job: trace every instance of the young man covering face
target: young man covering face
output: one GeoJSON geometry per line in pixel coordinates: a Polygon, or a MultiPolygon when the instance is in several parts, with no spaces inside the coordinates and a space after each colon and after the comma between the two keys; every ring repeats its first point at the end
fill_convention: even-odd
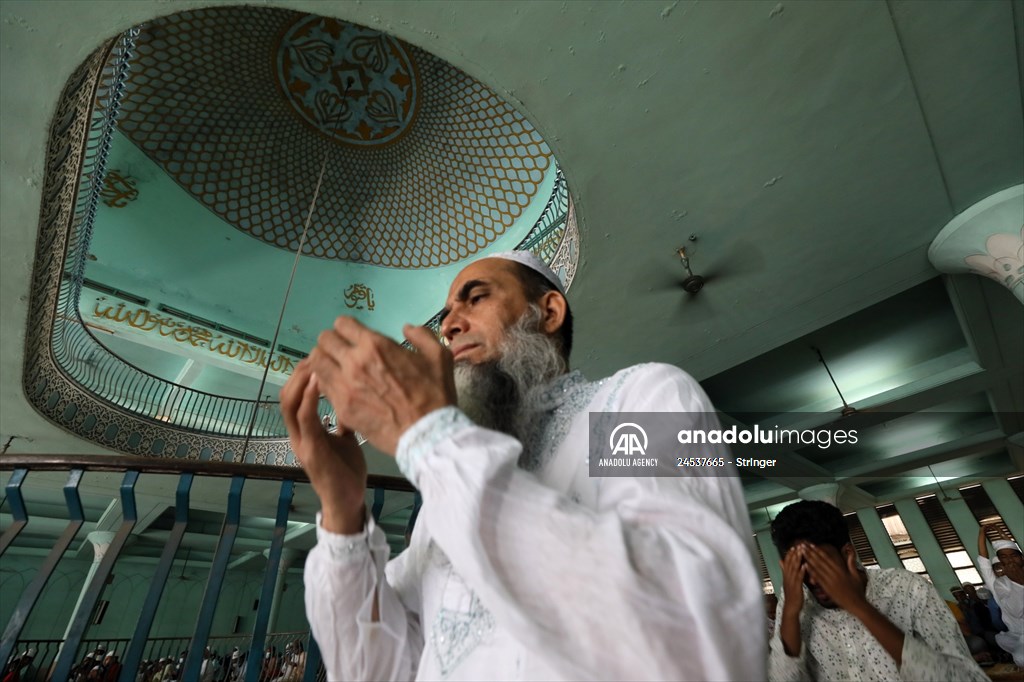
{"type": "Polygon", "coordinates": [[[770,643],[769,678],[773,682],[793,680],[907,680],[944,682],[988,679],[971,656],[954,616],[930,582],[904,569],[863,570],[859,565],[841,510],[823,501],[801,501],[784,508],[772,522],[772,540],[780,552],[784,587],[775,634],[770,643]]]}

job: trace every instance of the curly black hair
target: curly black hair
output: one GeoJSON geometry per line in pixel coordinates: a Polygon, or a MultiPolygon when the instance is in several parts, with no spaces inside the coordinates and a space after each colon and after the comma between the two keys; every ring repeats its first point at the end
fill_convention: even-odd
{"type": "Polygon", "coordinates": [[[805,540],[816,545],[831,545],[840,550],[850,541],[849,530],[842,513],[837,507],[822,501],[805,500],[797,502],[786,507],[776,516],[771,525],[771,537],[780,555],[784,556],[792,545],[801,540],[805,540]]]}

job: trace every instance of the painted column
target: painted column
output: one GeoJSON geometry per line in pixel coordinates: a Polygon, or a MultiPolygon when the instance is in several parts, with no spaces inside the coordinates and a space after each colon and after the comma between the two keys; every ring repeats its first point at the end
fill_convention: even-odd
{"type": "Polygon", "coordinates": [[[928,250],[929,261],[940,271],[947,273],[973,273],[992,279],[1008,289],[1020,302],[1024,303],[1024,213],[1024,185],[1017,185],[992,195],[976,203],[952,219],[937,235],[928,250]]]}
{"type": "Polygon", "coordinates": [[[284,547],[282,551],[280,563],[277,574],[276,579],[268,626],[268,633],[274,633],[277,629],[277,623],[281,605],[287,574],[290,567],[300,555],[299,551],[295,549],[284,547]]]}
{"type": "Polygon", "coordinates": [[[977,539],[980,526],[965,501],[961,499],[946,500],[940,500],[941,505],[976,567],[978,563],[977,539]]]}
{"type": "Polygon", "coordinates": [[[1005,523],[1019,545],[1024,545],[1024,505],[1013,490],[1008,481],[1001,479],[983,482],[982,487],[988,495],[1005,523]]]}
{"type": "Polygon", "coordinates": [[[894,504],[933,583],[944,598],[948,594],[949,587],[961,584],[957,577],[928,524],[916,501],[912,498],[898,501],[894,504]]]}
{"type": "Polygon", "coordinates": [[[94,556],[73,610],[61,641],[67,638],[83,600],[95,574],[106,552],[115,536],[115,532],[107,531],[92,531],[85,538],[93,545],[94,556]]]}
{"type": "Polygon", "coordinates": [[[766,530],[756,533],[756,539],[767,568],[775,593],[781,595],[783,594],[783,579],[781,566],[779,564],[780,556],[771,538],[770,531],[766,530]]]}
{"type": "Polygon", "coordinates": [[[860,509],[856,512],[877,560],[881,568],[904,568],[875,507],[868,507],[860,509]]]}

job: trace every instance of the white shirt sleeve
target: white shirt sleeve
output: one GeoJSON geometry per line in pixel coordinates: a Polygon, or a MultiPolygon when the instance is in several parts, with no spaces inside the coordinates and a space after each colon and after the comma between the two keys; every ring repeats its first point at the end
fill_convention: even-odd
{"type": "Polygon", "coordinates": [[[995,592],[995,577],[994,572],[991,566],[991,561],[989,558],[979,555],[977,560],[978,570],[983,580],[985,586],[994,596],[995,592]]]}
{"type": "Polygon", "coordinates": [[[812,679],[808,666],[808,647],[805,640],[807,630],[805,620],[805,610],[800,613],[801,630],[801,647],[798,656],[789,656],[785,651],[784,645],[781,639],[781,631],[782,617],[785,595],[781,595],[777,606],[774,633],[769,643],[768,678],[769,682],[804,682],[812,679]]]}
{"type": "Polygon", "coordinates": [[[386,681],[413,680],[423,645],[418,612],[407,609],[394,585],[404,582],[405,573],[415,570],[405,566],[407,551],[388,564],[390,549],[384,534],[370,518],[363,533],[352,535],[333,534],[323,529],[317,514],[317,544],[308,555],[304,570],[306,615],[320,649],[329,680],[363,680],[386,681]],[[379,600],[379,621],[373,622],[373,608],[375,597],[379,600]],[[385,578],[386,564],[390,580],[385,578]]]}
{"type": "MultiPolygon", "coordinates": [[[[765,658],[762,595],[750,552],[751,532],[738,480],[732,477],[650,478],[601,478],[597,510],[578,505],[516,466],[522,446],[514,438],[478,427],[456,408],[443,408],[423,418],[401,437],[397,455],[400,468],[424,495],[420,518],[426,519],[433,538],[499,624],[519,642],[569,679],[618,680],[684,680],[765,679],[765,658]]],[[[672,410],[672,403],[662,400],[658,411],[672,410]]],[[[581,445],[581,462],[586,456],[586,443],[581,445]]]]}

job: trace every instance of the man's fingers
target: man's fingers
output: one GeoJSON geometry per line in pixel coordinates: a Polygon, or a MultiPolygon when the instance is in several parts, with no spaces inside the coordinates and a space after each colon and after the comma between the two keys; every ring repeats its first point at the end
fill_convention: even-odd
{"type": "Polygon", "coordinates": [[[287,430],[291,433],[298,434],[298,423],[296,417],[296,413],[301,403],[303,393],[311,377],[309,364],[304,359],[296,367],[288,381],[279,393],[280,407],[287,430]]]}
{"type": "Polygon", "coordinates": [[[318,345],[311,352],[308,358],[312,372],[318,379],[322,385],[332,385],[337,381],[340,370],[340,366],[336,360],[327,353],[318,345]]]}
{"type": "Polygon", "coordinates": [[[435,353],[446,350],[431,330],[426,327],[406,324],[403,328],[403,334],[406,340],[410,342],[416,350],[422,353],[435,353]]]}
{"type": "Polygon", "coordinates": [[[343,362],[344,357],[351,351],[353,345],[341,336],[338,332],[333,329],[326,329],[318,336],[316,348],[320,350],[322,355],[326,356],[339,365],[343,362]]]}
{"type": "Polygon", "coordinates": [[[297,414],[297,421],[300,432],[304,438],[313,438],[325,432],[317,410],[319,402],[319,386],[316,376],[311,376],[302,394],[301,402],[297,414]]]}

